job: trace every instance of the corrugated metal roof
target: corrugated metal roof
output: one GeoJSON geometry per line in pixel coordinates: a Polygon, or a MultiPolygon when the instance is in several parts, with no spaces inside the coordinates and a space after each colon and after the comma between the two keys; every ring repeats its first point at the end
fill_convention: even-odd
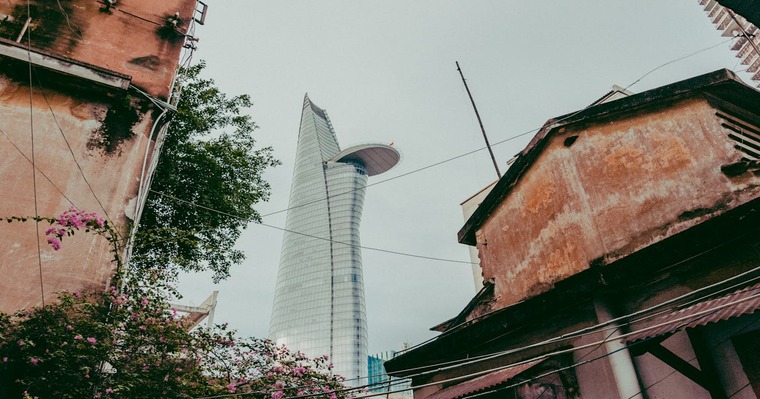
{"type": "Polygon", "coordinates": [[[427,399],[455,399],[463,396],[481,391],[495,386],[504,383],[543,361],[544,360],[538,360],[510,367],[481,376],[444,389],[433,394],[427,397],[427,399]]]}
{"type": "Polygon", "coordinates": [[[760,283],[750,287],[744,288],[724,296],[700,302],[691,306],[672,312],[664,316],[638,323],[633,323],[631,334],[625,336],[626,341],[633,342],[709,324],[752,313],[760,308],[760,283]]]}

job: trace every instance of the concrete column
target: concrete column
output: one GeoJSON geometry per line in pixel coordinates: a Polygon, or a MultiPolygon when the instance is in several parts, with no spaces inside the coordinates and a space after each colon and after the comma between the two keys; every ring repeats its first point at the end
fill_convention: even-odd
{"type": "MultiPolygon", "coordinates": [[[[626,346],[619,337],[621,333],[618,329],[611,333],[604,333],[608,336],[604,346],[613,374],[620,399],[645,399],[631,355],[626,346]]],[[[612,314],[606,301],[602,299],[596,299],[594,303],[597,316],[599,322],[605,322],[614,319],[614,315],[612,314]]],[[[608,327],[619,327],[614,323],[608,327]]]]}

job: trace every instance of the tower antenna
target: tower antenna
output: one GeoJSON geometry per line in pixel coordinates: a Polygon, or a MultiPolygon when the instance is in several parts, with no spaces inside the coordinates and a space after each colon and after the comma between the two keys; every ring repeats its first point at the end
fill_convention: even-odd
{"type": "Polygon", "coordinates": [[[480,116],[472,96],[465,79],[462,71],[459,65],[458,61],[455,61],[457,68],[468,95],[471,102],[481,129],[485,142],[486,146],[488,150],[498,177],[500,179],[502,175],[500,171],[486,133],[480,116]]]}

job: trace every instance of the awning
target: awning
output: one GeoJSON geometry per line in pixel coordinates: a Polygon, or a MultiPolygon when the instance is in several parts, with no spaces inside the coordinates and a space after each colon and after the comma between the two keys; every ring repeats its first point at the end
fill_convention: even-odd
{"type": "Polygon", "coordinates": [[[493,372],[484,375],[458,384],[444,389],[433,394],[427,397],[427,399],[454,399],[491,388],[497,385],[507,382],[518,375],[543,361],[543,359],[506,368],[493,372]]]}
{"type": "Polygon", "coordinates": [[[692,328],[730,319],[744,315],[751,314],[760,308],[760,283],[733,292],[727,295],[703,301],[682,309],[674,311],[663,316],[632,324],[632,333],[625,336],[626,342],[634,342],[692,328]]]}

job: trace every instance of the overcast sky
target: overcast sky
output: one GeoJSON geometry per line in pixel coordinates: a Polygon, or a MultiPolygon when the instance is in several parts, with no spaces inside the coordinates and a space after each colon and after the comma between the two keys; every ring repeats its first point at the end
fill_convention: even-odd
{"type": "MultiPolygon", "coordinates": [[[[206,77],[212,78],[228,94],[249,94],[256,105],[249,111],[260,127],[255,134],[260,146],[271,146],[282,165],[265,173],[272,187],[271,200],[256,207],[264,215],[287,208],[303,96],[307,91],[311,100],[328,111],[342,148],[365,142],[393,143],[403,156],[402,162],[388,173],[370,178],[370,184],[393,179],[368,188],[361,227],[362,246],[468,262],[467,248],[456,241],[456,233],[464,223],[459,203],[497,178],[485,150],[404,177],[393,178],[483,147],[483,137],[454,63],[460,63],[493,144],[541,126],[549,118],[580,109],[605,94],[613,84],[627,86],[659,66],[708,47],[714,48],[657,69],[629,89],[638,92],[722,68],[742,69],[725,41],[695,0],[499,1],[464,0],[304,1],[205,0],[209,6],[206,24],[195,31],[200,40],[194,59],[207,61],[206,77]]],[[[405,341],[415,345],[435,335],[427,329],[456,315],[476,293],[468,265],[363,250],[370,353],[398,349],[405,341]]],[[[215,286],[207,274],[185,277],[180,287],[186,304],[198,304],[215,289],[220,291],[215,323],[227,322],[244,336],[267,336],[282,237],[281,230],[251,224],[238,242],[248,259],[225,281],[215,286]]],[[[532,134],[493,147],[500,167],[527,144],[532,134]]],[[[263,218],[266,224],[284,227],[285,212],[263,218]]]]}

